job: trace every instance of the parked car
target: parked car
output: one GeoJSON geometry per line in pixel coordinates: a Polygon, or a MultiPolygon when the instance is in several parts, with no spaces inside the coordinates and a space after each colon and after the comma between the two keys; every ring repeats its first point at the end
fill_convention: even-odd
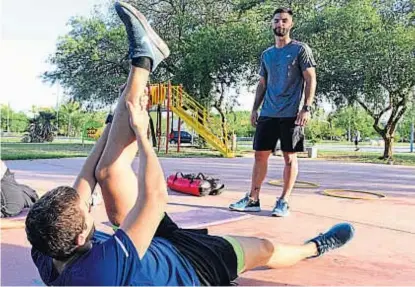
{"type": "MultiPolygon", "coordinates": [[[[180,143],[191,143],[192,141],[192,136],[189,132],[185,131],[180,131],[180,143]]],[[[169,138],[169,142],[172,144],[177,144],[178,142],[179,133],[178,131],[174,131],[170,133],[169,138]]]]}

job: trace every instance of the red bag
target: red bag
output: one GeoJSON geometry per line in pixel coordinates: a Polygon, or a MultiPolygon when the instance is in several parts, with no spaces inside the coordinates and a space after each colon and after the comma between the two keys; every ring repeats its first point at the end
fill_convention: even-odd
{"type": "Polygon", "coordinates": [[[167,185],[171,190],[197,196],[216,195],[221,193],[221,191],[225,185],[217,186],[216,181],[214,182],[212,181],[213,179],[206,178],[201,172],[196,176],[193,174],[188,174],[184,175],[179,172],[174,175],[170,175],[167,179],[167,185]]]}

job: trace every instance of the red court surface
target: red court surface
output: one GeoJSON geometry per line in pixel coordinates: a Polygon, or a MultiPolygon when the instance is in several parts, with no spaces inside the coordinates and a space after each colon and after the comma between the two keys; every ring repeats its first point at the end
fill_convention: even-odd
{"type": "MultiPolygon", "coordinates": [[[[232,202],[241,198],[249,188],[253,158],[224,159],[220,158],[178,159],[161,159],[166,176],[177,171],[190,172],[203,172],[220,178],[226,183],[226,190],[222,195],[215,197],[195,197],[171,193],[168,211],[177,222],[186,227],[209,226],[211,233],[266,237],[283,243],[300,244],[320,232],[339,222],[351,222],[356,228],[355,238],[343,248],[329,253],[321,258],[305,261],[293,267],[277,270],[262,268],[244,273],[238,280],[238,284],[251,286],[302,285],[334,286],[345,285],[382,285],[415,285],[415,187],[415,168],[397,166],[343,163],[304,159],[300,161],[300,169],[299,180],[315,182],[321,186],[317,189],[295,189],[291,198],[291,216],[286,218],[271,218],[270,214],[276,197],[281,191],[281,187],[264,184],[261,196],[262,212],[248,215],[241,213],[229,212],[227,207],[232,202]],[[321,190],[334,188],[355,189],[383,192],[388,197],[378,200],[355,200],[338,198],[321,195],[321,190]]],[[[23,228],[14,230],[2,230],[1,245],[1,285],[43,285],[30,258],[30,250],[23,228]]],[[[30,185],[41,193],[57,185],[71,185],[84,160],[85,159],[69,159],[25,161],[13,161],[5,162],[15,174],[18,181],[30,185]]],[[[267,180],[281,178],[283,159],[274,157],[271,161],[267,180]]],[[[109,231],[103,205],[99,205],[94,211],[100,229],[109,231]]]]}

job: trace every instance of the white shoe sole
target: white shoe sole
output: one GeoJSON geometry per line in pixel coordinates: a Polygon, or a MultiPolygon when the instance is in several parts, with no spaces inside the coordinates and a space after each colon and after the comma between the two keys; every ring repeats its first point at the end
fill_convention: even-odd
{"type": "Polygon", "coordinates": [[[229,207],[230,210],[244,212],[259,212],[262,210],[259,208],[246,208],[242,209],[242,208],[229,207]]]}
{"type": "Polygon", "coordinates": [[[272,213],[272,216],[275,217],[286,217],[290,215],[290,214],[289,210],[285,215],[283,215],[276,213],[272,213]]]}

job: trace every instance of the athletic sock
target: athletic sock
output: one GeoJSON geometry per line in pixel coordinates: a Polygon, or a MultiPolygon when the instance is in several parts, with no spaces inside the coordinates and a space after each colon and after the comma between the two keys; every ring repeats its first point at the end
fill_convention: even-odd
{"type": "Polygon", "coordinates": [[[145,69],[149,71],[151,71],[152,62],[150,58],[146,57],[136,57],[138,58],[134,58],[131,60],[131,64],[136,67],[145,69]]]}

